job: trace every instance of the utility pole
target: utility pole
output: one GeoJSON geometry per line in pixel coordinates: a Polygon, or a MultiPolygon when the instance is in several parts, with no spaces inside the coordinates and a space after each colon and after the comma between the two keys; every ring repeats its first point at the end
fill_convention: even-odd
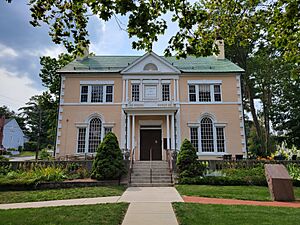
{"type": "Polygon", "coordinates": [[[35,158],[37,162],[38,158],[38,155],[40,146],[40,142],[41,128],[41,121],[42,123],[41,113],[42,113],[39,105],[38,107],[39,120],[38,127],[38,134],[37,145],[36,152],[36,156],[35,158]]]}

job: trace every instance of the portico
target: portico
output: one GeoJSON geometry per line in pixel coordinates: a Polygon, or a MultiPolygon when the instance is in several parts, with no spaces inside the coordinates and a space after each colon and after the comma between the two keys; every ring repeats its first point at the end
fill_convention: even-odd
{"type": "Polygon", "coordinates": [[[140,112],[135,110],[134,112],[127,112],[126,131],[126,148],[132,152],[132,154],[134,149],[134,160],[165,160],[166,158],[165,149],[175,149],[176,145],[175,126],[175,118],[176,110],[170,110],[163,112],[157,112],[153,111],[149,112],[140,112]],[[149,152],[151,148],[152,153],[149,152]]]}

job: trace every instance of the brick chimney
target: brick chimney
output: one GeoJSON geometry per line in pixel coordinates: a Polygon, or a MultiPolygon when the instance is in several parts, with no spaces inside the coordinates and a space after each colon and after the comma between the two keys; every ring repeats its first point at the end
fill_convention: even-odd
{"type": "Polygon", "coordinates": [[[0,114],[0,149],[3,148],[3,135],[5,120],[5,116],[3,115],[2,117],[0,114]]]}
{"type": "Polygon", "coordinates": [[[219,54],[217,55],[215,55],[217,59],[225,59],[225,55],[224,44],[224,40],[221,38],[217,38],[215,42],[215,43],[217,46],[219,50],[219,54]]]}

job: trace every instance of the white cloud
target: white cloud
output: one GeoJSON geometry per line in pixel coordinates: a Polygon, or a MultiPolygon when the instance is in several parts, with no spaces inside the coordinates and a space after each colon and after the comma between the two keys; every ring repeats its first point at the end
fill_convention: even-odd
{"type": "Polygon", "coordinates": [[[32,84],[34,83],[33,81],[26,76],[20,76],[19,74],[15,73],[9,71],[4,68],[0,68],[0,105],[4,105],[8,106],[11,110],[18,111],[18,108],[25,106],[25,103],[28,102],[30,97],[34,95],[41,94],[42,91],[35,89],[32,84]]]}
{"type": "Polygon", "coordinates": [[[27,55],[37,57],[46,56],[50,56],[52,58],[57,58],[59,54],[64,53],[66,53],[66,51],[64,47],[60,45],[55,45],[47,48],[32,50],[26,50],[23,52],[27,55]]]}
{"type": "Polygon", "coordinates": [[[13,58],[18,56],[17,52],[14,49],[4,45],[0,43],[0,57],[9,57],[13,58]]]}

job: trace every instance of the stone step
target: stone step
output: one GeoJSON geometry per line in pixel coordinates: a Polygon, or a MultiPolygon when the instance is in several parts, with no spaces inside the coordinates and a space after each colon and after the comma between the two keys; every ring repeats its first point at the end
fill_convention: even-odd
{"type": "Polygon", "coordinates": [[[137,187],[170,187],[175,186],[171,183],[132,183],[128,186],[137,187]]]}
{"type": "MultiPolygon", "coordinates": [[[[172,177],[168,174],[158,175],[157,175],[156,174],[151,177],[154,179],[168,179],[172,177]]],[[[148,174],[143,176],[137,175],[132,175],[131,177],[132,179],[136,179],[141,178],[150,179],[150,175],[148,174]]]]}
{"type": "MultiPolygon", "coordinates": [[[[131,183],[146,183],[150,182],[150,177],[146,178],[147,177],[137,178],[133,178],[132,176],[131,181],[131,183]]],[[[155,183],[166,183],[171,182],[171,177],[167,177],[169,178],[152,178],[152,182],[155,183]]]]}
{"type": "MultiPolygon", "coordinates": [[[[149,172],[145,173],[143,173],[135,172],[131,174],[132,178],[133,176],[136,177],[141,177],[150,176],[150,173],[149,172]]],[[[167,176],[171,176],[171,174],[169,173],[159,173],[155,172],[157,173],[152,173],[152,176],[159,177],[167,176]]]]}

